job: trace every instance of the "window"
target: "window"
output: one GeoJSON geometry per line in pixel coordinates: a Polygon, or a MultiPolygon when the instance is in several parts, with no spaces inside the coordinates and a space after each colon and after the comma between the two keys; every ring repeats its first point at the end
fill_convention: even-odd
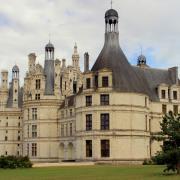
{"type": "Polygon", "coordinates": [[[108,94],[105,94],[101,95],[101,105],[109,105],[109,95],[108,94]]]}
{"type": "Polygon", "coordinates": [[[161,92],[161,98],[164,99],[166,98],[166,92],[167,91],[163,90],[161,92]]]}
{"type": "Polygon", "coordinates": [[[28,107],[28,121],[29,119],[29,111],[30,111],[28,107]]]}
{"type": "Polygon", "coordinates": [[[110,145],[109,140],[101,140],[101,157],[110,157],[110,145]]]}
{"type": "Polygon", "coordinates": [[[61,118],[64,118],[64,111],[61,111],[61,118]]]}
{"type": "Polygon", "coordinates": [[[6,150],[5,155],[8,155],[8,152],[6,150]]]}
{"type": "Polygon", "coordinates": [[[165,114],[167,113],[167,106],[163,104],[162,107],[162,113],[165,114]]]}
{"type": "Polygon", "coordinates": [[[6,122],[6,127],[8,127],[8,122],[6,122]]]}
{"type": "Polygon", "coordinates": [[[68,124],[66,124],[66,136],[68,136],[68,124]]]}
{"type": "Polygon", "coordinates": [[[109,81],[108,77],[102,77],[102,87],[108,87],[109,85],[109,81]]]}
{"type": "Polygon", "coordinates": [[[61,135],[63,138],[64,134],[64,125],[62,123],[61,128],[61,135]]]}
{"type": "Polygon", "coordinates": [[[95,88],[98,88],[98,75],[95,75],[95,88]]]}
{"type": "Polygon", "coordinates": [[[86,96],[86,106],[92,106],[92,96],[86,96]]]}
{"type": "Polygon", "coordinates": [[[101,130],[109,130],[109,114],[101,114],[101,130]]]}
{"type": "Polygon", "coordinates": [[[39,90],[41,87],[41,81],[42,80],[38,79],[36,81],[36,90],[39,90]]]}
{"type": "Polygon", "coordinates": [[[19,128],[21,125],[19,121],[18,126],[19,128]]]}
{"type": "Polygon", "coordinates": [[[37,125],[32,125],[32,138],[36,138],[37,136],[37,125]]]}
{"type": "Polygon", "coordinates": [[[89,89],[91,88],[91,80],[92,79],[88,78],[86,80],[86,88],[89,89]]]}
{"type": "Polygon", "coordinates": [[[70,109],[70,116],[72,116],[72,109],[70,109]]]}
{"type": "Polygon", "coordinates": [[[5,141],[8,141],[8,137],[6,135],[5,137],[5,141]]]}
{"type": "Polygon", "coordinates": [[[173,91],[173,99],[176,100],[177,100],[177,91],[173,91]]]}
{"type": "Polygon", "coordinates": [[[29,124],[27,127],[27,136],[29,139],[29,124]]]}
{"type": "Polygon", "coordinates": [[[92,157],[92,140],[86,140],[86,157],[92,157]]]}
{"type": "Polygon", "coordinates": [[[40,100],[40,94],[36,94],[35,96],[35,100],[40,100]]]}
{"type": "Polygon", "coordinates": [[[17,139],[19,142],[21,138],[20,137],[19,135],[17,139]]]}
{"type": "Polygon", "coordinates": [[[37,156],[37,144],[36,143],[32,143],[32,156],[35,157],[37,156]]]}
{"type": "Polygon", "coordinates": [[[149,106],[148,105],[148,99],[149,98],[145,97],[145,107],[149,106]]]}
{"type": "Polygon", "coordinates": [[[66,89],[66,80],[65,82],[65,91],[66,89]]]}
{"type": "Polygon", "coordinates": [[[27,156],[29,156],[29,144],[27,144],[27,156]]]}
{"type": "Polygon", "coordinates": [[[88,114],[87,116],[86,114],[86,131],[91,131],[92,129],[92,114],[88,114]]]}
{"type": "Polygon", "coordinates": [[[32,108],[32,120],[37,120],[37,108],[32,108]]]}
{"type": "Polygon", "coordinates": [[[145,130],[148,131],[148,116],[146,114],[145,119],[145,130]]]}
{"type": "Polygon", "coordinates": [[[70,123],[70,136],[72,136],[72,123],[70,123]]]}
{"type": "Polygon", "coordinates": [[[178,115],[178,105],[174,105],[173,107],[173,111],[175,115],[178,115]]]}

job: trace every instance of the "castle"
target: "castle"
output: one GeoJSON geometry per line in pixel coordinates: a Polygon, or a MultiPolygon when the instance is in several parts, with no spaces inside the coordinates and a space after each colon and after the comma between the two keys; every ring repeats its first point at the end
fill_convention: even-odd
{"type": "Polygon", "coordinates": [[[45,57],[44,68],[36,62],[36,55],[32,52],[28,57],[28,71],[24,79],[23,87],[20,87],[19,76],[19,69],[16,64],[12,70],[12,81],[8,84],[8,71],[4,70],[1,73],[0,104],[0,155],[18,155],[29,156],[33,162],[87,161],[114,162],[138,163],[153,156],[160,148],[160,143],[151,140],[151,135],[160,130],[159,122],[161,121],[164,114],[171,110],[176,114],[179,112],[180,100],[180,82],[178,78],[178,68],[160,69],[151,68],[147,64],[145,56],[139,55],[136,67],[130,64],[120,47],[118,25],[119,19],[118,12],[113,9],[109,9],[105,14],[105,40],[103,49],[94,64],[91,70],[89,68],[89,53],[84,53],[84,73],[81,72],[79,64],[79,56],[76,44],[72,57],[72,65],[67,67],[65,59],[59,60],[54,58],[55,47],[49,42],[45,48],[45,57]]]}

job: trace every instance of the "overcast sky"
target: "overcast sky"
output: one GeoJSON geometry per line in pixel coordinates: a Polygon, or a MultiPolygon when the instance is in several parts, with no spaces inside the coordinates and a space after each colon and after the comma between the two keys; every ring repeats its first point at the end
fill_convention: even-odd
{"type": "MultiPolygon", "coordinates": [[[[7,69],[11,72],[12,65],[16,64],[20,67],[21,75],[21,80],[27,70],[28,61],[27,56],[30,53],[35,52],[37,56],[37,62],[44,65],[44,48],[49,40],[49,33],[51,34],[50,38],[55,47],[55,57],[61,59],[65,57],[70,65],[74,43],[77,42],[80,58],[81,67],[83,67],[83,55],[85,51],[89,52],[91,65],[94,63],[103,46],[104,40],[104,15],[106,10],[110,8],[110,0],[23,0],[0,0],[0,63],[0,70],[7,69]]],[[[180,66],[180,6],[180,0],[113,0],[113,8],[117,10],[119,14],[119,21],[120,43],[121,46],[131,64],[136,64],[138,55],[141,53],[141,48],[142,45],[143,53],[147,58],[147,62],[151,67],[164,68],[175,66],[180,66]]]]}

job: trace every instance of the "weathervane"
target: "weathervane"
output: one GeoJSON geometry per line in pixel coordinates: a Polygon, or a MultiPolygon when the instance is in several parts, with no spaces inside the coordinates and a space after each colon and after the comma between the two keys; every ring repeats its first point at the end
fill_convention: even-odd
{"type": "Polygon", "coordinates": [[[112,10],[113,1],[111,0],[111,8],[112,10]]]}

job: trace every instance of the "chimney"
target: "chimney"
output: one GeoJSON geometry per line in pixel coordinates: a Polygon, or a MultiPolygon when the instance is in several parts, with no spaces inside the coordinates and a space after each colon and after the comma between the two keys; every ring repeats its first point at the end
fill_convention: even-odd
{"type": "Polygon", "coordinates": [[[84,72],[90,71],[89,70],[89,55],[87,51],[84,55],[84,72]]]}
{"type": "Polygon", "coordinates": [[[62,68],[65,68],[66,66],[66,59],[62,59],[62,68]]]}

